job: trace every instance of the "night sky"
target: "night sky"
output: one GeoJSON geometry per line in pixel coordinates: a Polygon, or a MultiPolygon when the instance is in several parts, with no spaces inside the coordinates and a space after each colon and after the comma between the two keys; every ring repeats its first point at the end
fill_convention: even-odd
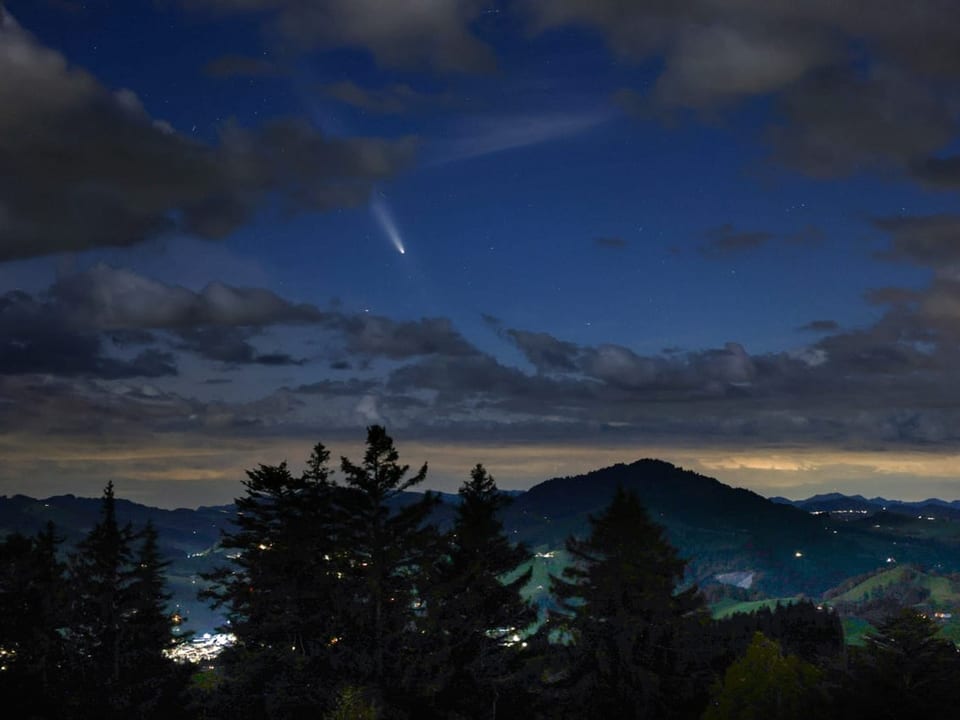
{"type": "Polygon", "coordinates": [[[960,4],[952,0],[641,0],[396,0],[7,0],[0,27],[0,493],[96,495],[111,478],[122,497],[165,506],[226,502],[239,493],[244,468],[287,460],[297,469],[318,440],[338,454],[357,455],[368,424],[385,423],[406,462],[431,464],[428,487],[454,492],[475,462],[484,462],[504,488],[522,488],[549,477],[655,456],[764,493],[798,497],[833,490],[911,499],[960,496],[960,42],[960,4]]]}

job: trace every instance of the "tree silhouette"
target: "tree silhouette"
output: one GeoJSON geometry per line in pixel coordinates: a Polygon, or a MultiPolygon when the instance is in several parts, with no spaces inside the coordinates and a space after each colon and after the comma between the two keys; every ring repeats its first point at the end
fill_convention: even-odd
{"type": "Polygon", "coordinates": [[[683,619],[703,605],[694,588],[677,594],[674,589],[684,576],[685,563],[667,542],[660,527],[651,522],[635,495],[619,487],[609,507],[599,516],[590,518],[591,534],[585,541],[569,537],[566,548],[574,563],[559,577],[551,577],[552,589],[561,610],[552,613],[550,628],[569,644],[568,667],[556,675],[554,686],[564,691],[561,696],[575,718],[615,717],[626,718],[666,717],[677,699],[669,692],[683,680],[681,635],[683,619]]]}
{"type": "Polygon", "coordinates": [[[237,638],[236,646],[223,654],[222,663],[227,680],[219,695],[221,713],[241,717],[297,717],[333,700],[331,683],[336,665],[336,640],[342,632],[343,612],[338,600],[343,594],[335,521],[334,495],[336,488],[327,465],[330,453],[319,443],[314,449],[301,476],[294,476],[285,463],[275,466],[262,465],[247,472],[246,495],[237,499],[236,531],[225,532],[220,544],[233,555],[232,566],[224,566],[202,577],[211,583],[200,595],[227,609],[230,630],[237,638]]]}
{"type": "Polygon", "coordinates": [[[0,543],[0,669],[0,704],[11,717],[27,717],[32,714],[51,716],[60,715],[65,682],[64,669],[66,649],[62,634],[66,621],[65,607],[67,595],[64,584],[64,564],[58,560],[58,547],[62,540],[56,534],[51,522],[32,539],[15,532],[0,543]]]}
{"type": "Polygon", "coordinates": [[[954,718],[960,699],[960,662],[956,648],[952,642],[938,637],[939,627],[936,622],[912,609],[904,609],[880,625],[876,632],[865,637],[865,647],[851,655],[850,678],[844,710],[845,716],[886,718],[920,717],[938,719],[954,718]]]}
{"type": "Polygon", "coordinates": [[[130,717],[162,719],[181,711],[182,695],[191,669],[179,667],[164,654],[186,638],[182,635],[176,638],[172,634],[172,622],[168,607],[171,594],[167,592],[164,574],[170,563],[161,559],[158,547],[158,533],[151,521],[138,535],[140,543],[129,577],[127,593],[126,626],[122,660],[124,681],[131,695],[130,717]]]}
{"type": "Polygon", "coordinates": [[[409,466],[401,464],[392,439],[380,425],[368,427],[365,455],[361,464],[355,464],[344,456],[341,463],[346,485],[343,501],[345,535],[343,549],[349,559],[346,572],[353,595],[352,618],[341,640],[353,655],[353,673],[357,682],[369,684],[385,698],[390,706],[400,705],[410,673],[416,669],[411,663],[411,646],[417,639],[413,628],[423,602],[420,584],[426,567],[438,556],[438,532],[426,522],[439,499],[429,492],[416,502],[404,504],[403,493],[426,479],[427,464],[409,476],[409,466]]]}
{"type": "Polygon", "coordinates": [[[459,712],[463,717],[496,718],[501,689],[518,669],[521,633],[536,620],[536,610],[520,597],[520,589],[529,582],[532,570],[514,573],[531,555],[525,546],[513,546],[505,535],[497,513],[510,502],[509,497],[499,492],[493,477],[479,463],[459,490],[460,501],[450,539],[448,560],[438,567],[429,591],[427,632],[439,647],[433,658],[434,666],[441,669],[438,685],[439,702],[446,710],[459,712]],[[516,576],[505,583],[506,576],[512,573],[516,576]]]}
{"type": "Polygon", "coordinates": [[[73,595],[69,643],[79,671],[77,679],[82,686],[76,697],[84,705],[102,704],[107,699],[105,710],[119,713],[128,701],[121,683],[125,645],[128,641],[126,624],[131,580],[131,544],[133,532],[129,524],[122,527],[117,523],[113,485],[109,481],[102,496],[100,518],[70,557],[69,570],[73,595]]]}

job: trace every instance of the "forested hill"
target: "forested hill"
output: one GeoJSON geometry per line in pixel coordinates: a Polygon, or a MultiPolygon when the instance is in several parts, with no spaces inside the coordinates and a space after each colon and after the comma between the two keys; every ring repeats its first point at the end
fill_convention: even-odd
{"type": "MultiPolygon", "coordinates": [[[[924,536],[872,522],[847,522],[771,500],[659,460],[645,459],[629,464],[619,464],[578,476],[549,479],[518,495],[502,514],[507,535],[542,553],[561,550],[568,535],[585,535],[589,517],[605,509],[619,485],[636,493],[654,520],[666,528],[668,538],[690,562],[688,579],[706,586],[727,573],[750,578],[750,588],[775,597],[804,593],[814,597],[851,576],[877,569],[890,557],[947,572],[960,570],[960,545],[948,537],[924,536]]],[[[191,613],[194,628],[205,629],[217,623],[209,610],[195,599],[199,574],[226,560],[218,545],[221,529],[228,528],[234,513],[233,505],[173,510],[153,508],[117,499],[118,521],[141,526],[150,518],[159,530],[161,553],[174,562],[168,571],[175,600],[191,613]]],[[[69,544],[77,540],[95,524],[100,501],[67,495],[38,500],[19,495],[0,498],[0,535],[17,530],[31,535],[52,520],[69,544]]],[[[445,496],[434,520],[442,527],[449,526],[455,497],[445,496]]],[[[948,529],[929,523],[924,531],[948,529]]],[[[417,499],[418,493],[404,494],[404,501],[417,499]]]]}
{"type": "Polygon", "coordinates": [[[690,579],[704,584],[720,573],[753,571],[756,585],[772,594],[817,594],[845,577],[876,566],[884,560],[880,551],[851,546],[843,527],[836,535],[827,520],[788,505],[776,504],[749,490],[731,487],[713,479],[659,460],[645,459],[629,464],[619,464],[582,475],[548,480],[523,493],[505,512],[505,526],[515,530],[514,536],[536,547],[559,548],[568,534],[581,534],[587,529],[587,517],[604,509],[618,486],[634,491],[655,521],[667,527],[669,539],[690,562],[690,579]]]}

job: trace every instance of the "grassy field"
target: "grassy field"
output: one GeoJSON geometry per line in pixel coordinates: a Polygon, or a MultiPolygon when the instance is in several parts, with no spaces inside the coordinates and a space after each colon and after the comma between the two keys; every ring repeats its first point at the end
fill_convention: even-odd
{"type": "Polygon", "coordinates": [[[922,604],[933,609],[941,609],[960,608],[960,588],[957,583],[947,577],[925,573],[906,566],[896,566],[871,577],[843,593],[831,599],[832,603],[848,602],[853,603],[863,602],[878,591],[888,586],[907,581],[916,586],[929,590],[929,598],[922,604]],[[908,578],[911,573],[915,576],[908,578]]]}
{"type": "Polygon", "coordinates": [[[867,621],[861,618],[851,617],[844,617],[842,621],[845,641],[848,645],[863,646],[865,636],[869,633],[875,632],[875,628],[867,621]]]}

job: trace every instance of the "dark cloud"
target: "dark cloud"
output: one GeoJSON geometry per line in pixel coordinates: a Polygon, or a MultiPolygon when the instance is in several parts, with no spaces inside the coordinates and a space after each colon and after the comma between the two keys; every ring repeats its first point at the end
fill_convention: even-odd
{"type": "Polygon", "coordinates": [[[428,355],[465,356],[478,352],[445,318],[429,318],[413,321],[397,321],[382,316],[323,311],[312,305],[290,302],[263,288],[237,288],[213,282],[199,292],[155,281],[131,271],[100,264],[86,271],[60,277],[48,292],[35,297],[19,291],[0,296],[0,373],[34,372],[112,378],[176,374],[175,362],[171,353],[149,348],[130,360],[128,349],[161,345],[230,366],[250,365],[279,366],[302,365],[307,361],[280,350],[268,351],[261,347],[266,329],[294,325],[309,326],[334,357],[342,354],[356,357],[333,362],[336,368],[349,370],[357,359],[360,367],[376,358],[399,360],[428,355]]]}
{"type": "Polygon", "coordinates": [[[960,264],[960,215],[950,214],[940,214],[927,216],[898,216],[874,219],[875,226],[889,234],[891,238],[891,248],[881,255],[887,259],[907,262],[937,269],[945,266],[960,264]]]}
{"type": "Polygon", "coordinates": [[[624,249],[627,245],[627,241],[621,237],[613,236],[602,236],[594,239],[594,244],[598,247],[608,249],[624,249]]]}
{"type": "Polygon", "coordinates": [[[576,344],[561,341],[546,333],[510,329],[504,333],[523,353],[529,362],[540,372],[574,372],[577,368],[577,363],[581,350],[576,344]]]}
{"type": "Polygon", "coordinates": [[[403,114],[424,106],[441,102],[440,98],[429,96],[414,89],[409,85],[400,83],[377,88],[365,88],[351,81],[344,81],[323,86],[323,93],[345,104],[377,114],[403,114]]]}
{"type": "Polygon", "coordinates": [[[137,377],[158,377],[178,374],[172,354],[152,349],[145,349],[131,359],[110,354],[100,333],[71,326],[55,308],[21,292],[12,292],[0,297],[0,375],[45,374],[71,377],[80,376],[113,379],[137,377]]]}
{"type": "Polygon", "coordinates": [[[293,392],[311,395],[336,396],[356,396],[365,395],[377,389],[382,385],[379,381],[351,379],[347,381],[324,380],[296,387],[293,392]]]}
{"type": "Polygon", "coordinates": [[[663,395],[690,396],[723,394],[733,386],[748,386],[761,374],[753,360],[740,344],[728,343],[724,348],[693,352],[643,356],[626,347],[610,344],[587,347],[560,340],[546,333],[507,329],[502,335],[517,346],[539,373],[566,374],[571,378],[600,381],[609,387],[624,391],[641,393],[648,397],[663,395]]]}
{"type": "Polygon", "coordinates": [[[305,360],[298,360],[285,353],[260,353],[251,341],[258,331],[253,328],[213,326],[198,327],[179,329],[176,334],[179,341],[175,348],[194,353],[204,358],[230,365],[241,365],[256,364],[272,366],[293,365],[302,365],[305,360]]]}
{"type": "Polygon", "coordinates": [[[546,397],[545,388],[556,388],[556,382],[546,379],[531,378],[518,369],[503,365],[487,354],[468,357],[433,357],[399,368],[392,373],[388,381],[388,389],[403,392],[426,390],[437,392],[441,404],[453,403],[467,408],[475,395],[486,396],[503,401],[518,397],[525,397],[540,400],[546,397]]]}
{"type": "Polygon", "coordinates": [[[62,55],[42,46],[4,13],[0,17],[0,164],[0,261],[96,247],[125,246],[174,230],[212,239],[224,237],[251,217],[270,198],[276,197],[287,211],[320,210],[365,202],[372,184],[404,168],[413,157],[414,140],[328,139],[308,124],[293,120],[275,120],[254,131],[227,123],[217,145],[205,145],[177,134],[168,124],[150,117],[135,94],[126,89],[111,93],[83,70],[70,67],[62,55]]]}
{"type": "Polygon", "coordinates": [[[775,238],[774,234],[762,231],[739,231],[733,225],[729,223],[707,231],[707,242],[699,247],[699,251],[706,257],[722,258],[741,253],[763,246],[775,238]]]}
{"type": "Polygon", "coordinates": [[[378,0],[188,0],[180,0],[185,7],[224,13],[257,13],[269,17],[272,30],[287,48],[356,47],[367,49],[384,66],[408,69],[427,67],[446,72],[466,72],[489,71],[495,67],[494,53],[472,33],[470,26],[480,15],[486,4],[478,0],[422,0],[414,4],[382,2],[378,0]]]}
{"type": "Polygon", "coordinates": [[[940,188],[953,189],[960,187],[960,156],[953,155],[946,157],[927,157],[914,162],[911,168],[912,175],[922,182],[931,186],[940,188]]]}
{"type": "Polygon", "coordinates": [[[273,77],[283,74],[282,68],[273,60],[263,57],[254,57],[238,55],[223,55],[209,62],[204,68],[204,73],[210,77],[219,78],[232,78],[273,77]]]}
{"type": "Polygon", "coordinates": [[[877,305],[907,305],[915,303],[920,299],[921,293],[915,290],[896,287],[882,287],[868,290],[865,294],[865,298],[870,304],[877,305]]]}
{"type": "Polygon", "coordinates": [[[784,91],[779,100],[779,109],[786,121],[771,128],[769,136],[779,157],[786,162],[815,176],[827,177],[847,174],[864,169],[907,167],[951,141],[956,124],[957,115],[953,106],[938,89],[928,86],[902,70],[888,67],[875,67],[865,76],[855,68],[828,68],[814,74],[784,91]]]}
{"type": "Polygon", "coordinates": [[[821,320],[814,320],[805,324],[798,329],[802,331],[817,332],[835,332],[839,330],[839,325],[836,321],[823,319],[821,320]]]}
{"type": "Polygon", "coordinates": [[[933,181],[949,182],[953,164],[922,161],[950,142],[958,116],[955,86],[960,74],[960,51],[949,29],[960,22],[960,5],[944,0],[915,0],[906,13],[898,3],[818,0],[796,3],[741,0],[732,4],[705,0],[624,3],[619,0],[525,0],[535,32],[570,25],[585,25],[601,30],[616,53],[639,62],[659,58],[664,66],[652,92],[623,89],[615,98],[628,110],[650,116],[685,108],[710,112],[758,96],[774,96],[779,119],[769,132],[778,158],[815,175],[838,175],[878,166],[904,169],[915,165],[933,181]]]}
{"type": "Polygon", "coordinates": [[[352,353],[400,359],[433,354],[453,356],[474,355],[477,351],[453,326],[447,318],[426,318],[416,321],[395,321],[389,318],[366,314],[343,316],[336,323],[345,338],[347,351],[352,353]]]}
{"type": "Polygon", "coordinates": [[[211,283],[198,293],[179,286],[166,285],[125,269],[99,264],[89,270],[60,278],[51,289],[51,296],[61,312],[69,317],[74,324],[101,330],[168,329],[182,329],[203,326],[263,326],[279,324],[308,324],[329,321],[333,316],[311,305],[291,303],[268,290],[260,288],[236,288],[217,282],[211,283]]]}

